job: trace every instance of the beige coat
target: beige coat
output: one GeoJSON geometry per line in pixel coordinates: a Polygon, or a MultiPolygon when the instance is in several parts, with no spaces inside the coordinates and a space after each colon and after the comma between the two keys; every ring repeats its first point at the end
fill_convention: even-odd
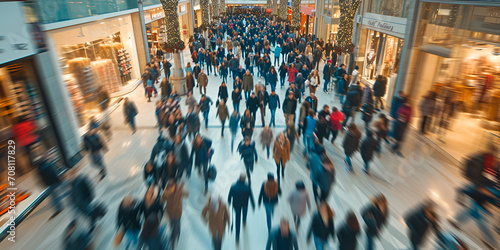
{"type": "Polygon", "coordinates": [[[289,140],[288,140],[285,135],[285,139],[283,143],[280,142],[279,137],[276,138],[274,142],[273,151],[273,157],[275,161],[277,165],[281,160],[284,167],[290,158],[290,144],[289,140]]]}
{"type": "Polygon", "coordinates": [[[208,84],[208,78],[206,74],[204,73],[200,73],[197,80],[200,87],[201,86],[205,86],[205,88],[208,84]]]}
{"type": "Polygon", "coordinates": [[[231,40],[227,40],[226,44],[227,42],[227,48],[228,50],[232,50],[233,48],[233,44],[231,40]]]}
{"type": "Polygon", "coordinates": [[[228,211],[226,205],[219,201],[219,206],[218,211],[214,211],[211,205],[211,197],[205,206],[202,211],[202,217],[204,221],[208,223],[209,229],[213,237],[214,236],[218,235],[219,240],[222,240],[224,233],[225,233],[226,225],[229,226],[230,220],[228,211]]]}
{"type": "Polygon", "coordinates": [[[252,91],[254,86],[253,77],[251,74],[246,74],[246,72],[243,76],[242,83],[242,88],[243,90],[248,92],[252,91]]]}

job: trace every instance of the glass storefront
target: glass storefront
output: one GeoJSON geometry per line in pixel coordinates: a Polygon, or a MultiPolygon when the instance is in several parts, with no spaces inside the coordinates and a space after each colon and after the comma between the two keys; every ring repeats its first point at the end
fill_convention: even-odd
{"type": "Polygon", "coordinates": [[[409,5],[412,0],[382,0],[384,1],[378,0],[369,0],[365,2],[366,12],[388,16],[397,17],[401,17],[406,18],[408,14],[409,9],[409,5]]]}
{"type": "Polygon", "coordinates": [[[500,128],[500,7],[487,6],[460,5],[448,3],[422,3],[420,7],[421,11],[418,17],[418,24],[414,33],[415,40],[412,55],[412,60],[405,88],[413,104],[418,104],[424,95],[429,91],[433,91],[436,95],[438,104],[433,116],[434,133],[426,135],[432,140],[443,147],[449,154],[458,159],[471,153],[470,149],[476,149],[485,146],[485,134],[496,133],[500,128]]]}
{"type": "Polygon", "coordinates": [[[109,94],[119,91],[130,83],[134,82],[139,78],[137,52],[135,48],[135,41],[130,14],[122,17],[113,18],[51,31],[49,33],[55,45],[66,86],[73,104],[74,111],[77,115],[80,126],[84,126],[90,117],[98,115],[107,108],[109,101],[109,94]]]}

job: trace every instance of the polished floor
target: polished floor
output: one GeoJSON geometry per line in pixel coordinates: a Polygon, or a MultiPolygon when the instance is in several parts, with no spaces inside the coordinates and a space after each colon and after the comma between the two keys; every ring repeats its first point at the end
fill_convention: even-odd
{"type": "MultiPolygon", "coordinates": [[[[369,201],[371,196],[382,193],[388,198],[390,217],[387,226],[382,232],[381,240],[376,240],[376,249],[408,249],[410,245],[406,235],[406,227],[402,219],[405,213],[426,199],[435,200],[439,206],[438,212],[441,218],[441,226],[446,230],[451,230],[464,239],[469,245],[470,249],[485,249],[481,242],[481,235],[472,221],[462,227],[462,232],[457,232],[446,222],[462,209],[454,200],[456,187],[463,185],[464,181],[460,176],[460,168],[442,154],[431,141],[423,139],[417,132],[410,131],[402,148],[403,158],[395,156],[387,147],[383,147],[381,157],[375,159],[372,165],[372,176],[362,174],[362,160],[358,154],[353,159],[354,173],[345,172],[343,157],[343,148],[325,142],[326,149],[336,168],[336,183],[328,202],[335,212],[335,223],[337,227],[341,224],[347,211],[354,210],[362,224],[359,212],[369,201]]],[[[95,235],[94,244],[95,249],[113,249],[112,242],[116,229],[116,218],[119,204],[124,196],[129,194],[141,200],[146,188],[143,181],[142,168],[152,149],[158,136],[154,114],[154,101],[149,103],[144,99],[142,87],[129,95],[140,111],[137,117],[138,132],[132,136],[131,130],[123,125],[123,114],[120,108],[112,114],[113,137],[108,145],[110,150],[105,156],[105,162],[109,170],[109,178],[96,183],[97,199],[107,204],[108,213],[98,224],[95,235]]],[[[54,219],[48,220],[53,211],[48,202],[44,202],[17,228],[15,244],[5,240],[0,243],[0,249],[63,249],[63,231],[74,216],[66,199],[66,209],[54,219]]],[[[215,105],[211,108],[208,131],[202,128],[201,133],[213,140],[215,152],[213,162],[218,170],[217,180],[209,185],[209,195],[220,196],[226,200],[229,189],[244,169],[243,165],[238,154],[230,152],[230,138],[228,128],[226,137],[220,139],[220,121],[215,117],[216,111],[215,105]]],[[[203,222],[200,215],[208,196],[203,196],[203,180],[195,173],[186,184],[190,193],[189,197],[184,201],[184,211],[181,223],[181,233],[178,249],[211,249],[211,239],[207,227],[203,222]]],[[[303,180],[312,198],[309,172],[305,166],[306,162],[301,153],[302,145],[297,145],[286,169],[282,195],[274,216],[273,224],[277,225],[281,217],[288,217],[292,222],[292,215],[286,199],[297,180],[303,180]]],[[[239,249],[265,249],[267,234],[264,209],[260,207],[249,211],[247,227],[243,230],[239,249]]],[[[266,178],[268,171],[276,172],[274,161],[266,158],[264,151],[257,142],[259,159],[252,176],[252,189],[257,199],[261,184],[266,178]]],[[[303,220],[299,233],[299,249],[314,249],[313,243],[308,245],[305,237],[310,223],[310,212],[303,220]]],[[[209,75],[208,95],[215,101],[221,79],[209,75]]],[[[326,104],[339,107],[339,101],[324,93],[318,88],[319,108],[326,104]]],[[[234,233],[228,229],[222,244],[222,249],[236,249],[234,233]]],[[[86,158],[82,162],[82,172],[97,180],[97,171],[90,167],[86,158]]],[[[284,119],[282,111],[278,109],[275,134],[284,129],[284,119]]],[[[423,249],[436,249],[436,244],[434,235],[430,235],[423,249]]],[[[366,239],[363,233],[358,239],[358,249],[364,249],[366,239]]],[[[499,220],[498,213],[490,218],[490,226],[499,220]]],[[[336,249],[337,242],[329,240],[329,249],[336,249]]],[[[285,88],[277,91],[282,101],[284,97],[285,88]]],[[[255,128],[254,138],[258,138],[261,128],[255,128]]],[[[232,78],[229,78],[228,90],[232,92],[232,78]]],[[[195,96],[199,100],[199,91],[195,89],[195,96]]],[[[341,144],[342,134],[336,144],[341,144]]],[[[190,57],[185,53],[186,63],[190,57]]],[[[255,82],[263,79],[254,77],[255,82]]],[[[361,118],[355,119],[361,125],[361,118]]],[[[255,125],[260,126],[260,118],[255,125]]],[[[266,122],[270,119],[268,112],[266,122]]],[[[239,133],[238,142],[242,139],[239,133]]],[[[313,203],[312,210],[316,209],[313,203]]]]}

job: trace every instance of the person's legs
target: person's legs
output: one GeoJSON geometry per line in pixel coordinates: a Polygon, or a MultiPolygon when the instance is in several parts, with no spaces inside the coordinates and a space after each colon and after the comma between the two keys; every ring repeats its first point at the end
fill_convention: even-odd
{"type": "Polygon", "coordinates": [[[265,107],[260,107],[261,118],[262,126],[263,128],[265,125],[265,117],[264,119],[265,115],[265,107]]]}
{"type": "Polygon", "coordinates": [[[101,179],[105,177],[107,172],[106,167],[105,167],[103,162],[102,155],[100,152],[94,152],[96,153],[91,153],[92,163],[93,161],[93,166],[98,168],[100,169],[101,179]]]}
{"type": "Polygon", "coordinates": [[[200,95],[202,95],[202,87],[203,86],[199,85],[198,84],[199,88],[200,95]]]}
{"type": "Polygon", "coordinates": [[[56,213],[61,211],[63,210],[62,201],[62,197],[58,190],[59,184],[55,185],[53,185],[49,187],[48,192],[51,196],[51,200],[52,206],[56,209],[56,213]]]}
{"type": "Polygon", "coordinates": [[[276,164],[277,174],[277,178],[278,186],[280,186],[281,175],[280,174],[281,161],[277,163],[276,164]]]}
{"type": "Polygon", "coordinates": [[[170,222],[171,224],[171,241],[173,246],[175,247],[180,235],[180,218],[171,218],[170,222]]]}
{"type": "Polygon", "coordinates": [[[365,168],[365,172],[368,173],[369,173],[370,168],[369,167],[370,162],[366,160],[364,160],[365,168]]]}
{"type": "Polygon", "coordinates": [[[243,223],[243,227],[246,227],[247,216],[248,210],[248,206],[244,206],[242,209],[243,215],[242,221],[243,223]]]}
{"type": "Polygon", "coordinates": [[[210,112],[206,111],[203,113],[205,124],[205,128],[208,128],[208,119],[209,113],[210,112]]]}
{"type": "Polygon", "coordinates": [[[366,250],[373,250],[374,241],[373,236],[372,234],[368,233],[366,233],[367,241],[367,243],[366,250]]]}
{"type": "Polygon", "coordinates": [[[235,226],[235,230],[236,242],[239,242],[240,233],[241,217],[241,212],[242,212],[241,208],[238,209],[234,208],[235,214],[235,222],[236,222],[235,226]]]}
{"type": "Polygon", "coordinates": [[[236,135],[235,133],[231,133],[231,153],[233,153],[234,143],[236,135]]]}
{"type": "Polygon", "coordinates": [[[267,151],[267,157],[269,160],[270,154],[270,144],[269,144],[265,146],[267,151]]]}
{"type": "Polygon", "coordinates": [[[331,130],[332,137],[331,142],[334,143],[335,143],[335,139],[336,139],[338,134],[338,130],[331,130]]]}
{"type": "Polygon", "coordinates": [[[319,238],[314,234],[313,233],[313,238],[316,250],[324,250],[324,246],[328,243],[324,241],[319,238]]]}
{"type": "Polygon", "coordinates": [[[213,240],[214,250],[221,250],[221,243],[222,243],[218,236],[219,235],[215,235],[214,237],[213,235],[213,240]]]}
{"type": "Polygon", "coordinates": [[[136,132],[135,117],[129,117],[129,123],[134,133],[136,132]]]}
{"type": "Polygon", "coordinates": [[[221,137],[225,136],[224,135],[225,121],[226,120],[222,121],[221,122],[221,126],[222,124],[221,131],[221,137]]]}
{"type": "Polygon", "coordinates": [[[349,155],[345,154],[346,158],[345,156],[345,161],[348,166],[348,169],[346,170],[351,171],[353,170],[352,165],[352,163],[349,155]]]}
{"type": "Polygon", "coordinates": [[[272,224],[272,218],[273,208],[274,206],[268,203],[265,203],[264,201],[264,206],[266,214],[266,219],[267,223],[268,233],[270,232],[272,224]]]}

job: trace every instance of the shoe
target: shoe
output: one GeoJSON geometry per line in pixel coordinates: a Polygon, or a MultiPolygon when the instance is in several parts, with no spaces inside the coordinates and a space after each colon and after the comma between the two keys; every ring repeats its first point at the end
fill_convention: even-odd
{"type": "Polygon", "coordinates": [[[366,175],[370,176],[371,175],[369,171],[365,170],[363,170],[363,173],[366,175]]]}

